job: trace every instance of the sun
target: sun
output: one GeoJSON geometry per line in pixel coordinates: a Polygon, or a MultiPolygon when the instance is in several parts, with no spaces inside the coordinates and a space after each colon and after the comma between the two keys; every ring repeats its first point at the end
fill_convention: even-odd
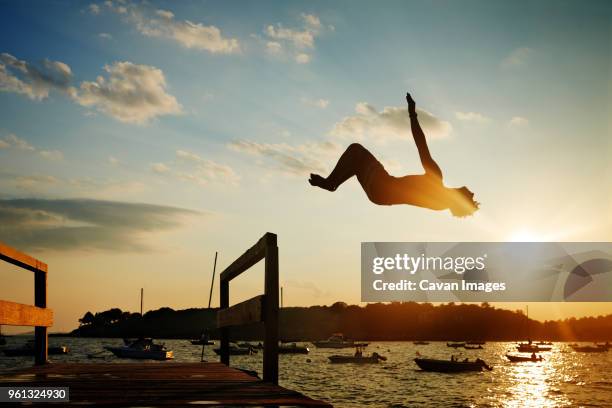
{"type": "Polygon", "coordinates": [[[548,241],[547,237],[542,234],[529,229],[523,229],[519,229],[512,232],[509,237],[507,241],[514,242],[543,242],[548,241]]]}

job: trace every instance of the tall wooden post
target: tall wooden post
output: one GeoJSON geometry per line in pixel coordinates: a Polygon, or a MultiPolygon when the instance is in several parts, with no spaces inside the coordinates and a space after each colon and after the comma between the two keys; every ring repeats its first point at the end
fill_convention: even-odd
{"type": "MultiPolygon", "coordinates": [[[[229,327],[223,327],[219,330],[221,331],[220,352],[221,362],[224,364],[229,365],[230,358],[229,349],[229,327]]],[[[229,307],[229,281],[221,279],[220,284],[220,309],[225,309],[229,307]]]]}
{"type": "MultiPolygon", "coordinates": [[[[48,361],[48,334],[47,327],[37,326],[35,328],[35,365],[45,365],[48,361]]],[[[34,278],[34,290],[35,306],[42,308],[47,308],[47,273],[40,271],[36,271],[34,278]]]]}
{"type": "Polygon", "coordinates": [[[265,334],[263,364],[263,380],[274,384],[278,384],[278,343],[279,339],[278,318],[279,313],[278,309],[279,305],[279,274],[278,251],[276,235],[272,234],[266,234],[265,273],[265,305],[263,318],[265,325],[265,334]]]}

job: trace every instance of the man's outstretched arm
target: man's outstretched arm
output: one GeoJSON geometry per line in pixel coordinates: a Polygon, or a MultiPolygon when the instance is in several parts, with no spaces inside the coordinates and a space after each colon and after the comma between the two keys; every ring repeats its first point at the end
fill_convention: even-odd
{"type": "Polygon", "coordinates": [[[414,140],[418,150],[421,161],[426,173],[437,175],[440,178],[442,178],[442,173],[439,167],[432,157],[428,148],[425,136],[418,121],[416,110],[416,104],[409,93],[407,93],[406,98],[408,105],[408,112],[410,117],[411,129],[414,140]]]}

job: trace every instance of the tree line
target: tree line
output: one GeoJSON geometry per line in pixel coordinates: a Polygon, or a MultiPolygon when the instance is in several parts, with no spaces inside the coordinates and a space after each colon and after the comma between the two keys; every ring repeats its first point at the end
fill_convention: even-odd
{"type": "MultiPolygon", "coordinates": [[[[289,341],[308,341],[326,338],[333,333],[340,332],[351,338],[363,340],[488,340],[513,341],[526,339],[560,341],[612,341],[612,315],[547,321],[542,322],[530,319],[520,310],[510,310],[496,308],[487,303],[479,304],[439,304],[408,302],[386,303],[371,303],[364,306],[348,305],[343,302],[337,302],[330,306],[288,307],[280,310],[279,325],[281,339],[289,341]]],[[[165,307],[144,314],[125,312],[117,308],[97,313],[88,312],[79,320],[80,326],[71,333],[76,336],[115,337],[149,336],[159,338],[198,338],[204,329],[209,330],[213,338],[219,337],[215,327],[217,308],[175,310],[165,307]]],[[[263,338],[263,325],[256,324],[249,326],[232,328],[231,334],[234,339],[255,340],[263,338]]]]}

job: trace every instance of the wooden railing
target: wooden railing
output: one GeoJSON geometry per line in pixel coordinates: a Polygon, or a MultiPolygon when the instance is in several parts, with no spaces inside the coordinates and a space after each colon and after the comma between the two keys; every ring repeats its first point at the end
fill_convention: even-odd
{"type": "Polygon", "coordinates": [[[47,274],[48,268],[46,264],[26,254],[20,252],[0,242],[0,259],[24,269],[34,272],[34,306],[0,300],[0,325],[29,326],[35,327],[35,365],[41,365],[47,363],[48,353],[48,337],[47,328],[53,325],[53,311],[47,308],[47,274]]]}
{"type": "Polygon", "coordinates": [[[277,236],[272,233],[266,233],[258,242],[223,271],[220,276],[220,309],[217,314],[217,325],[221,330],[221,337],[220,354],[222,363],[229,365],[230,355],[229,351],[230,327],[262,322],[265,326],[265,332],[263,356],[263,380],[278,385],[278,305],[279,277],[277,236]],[[265,284],[264,294],[229,307],[229,282],[260,261],[265,258],[265,284]]]}

